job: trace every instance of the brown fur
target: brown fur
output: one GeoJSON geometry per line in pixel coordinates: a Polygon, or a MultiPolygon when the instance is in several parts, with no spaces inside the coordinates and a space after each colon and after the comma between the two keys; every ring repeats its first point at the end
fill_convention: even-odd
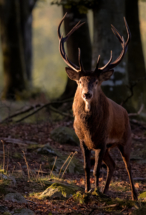
{"type": "MultiPolygon", "coordinates": [[[[106,97],[99,86],[95,93],[91,102],[91,110],[88,112],[85,111],[85,103],[81,95],[81,91],[78,86],[74,99],[73,106],[73,113],[75,118],[74,123],[74,128],[77,135],[80,140],[82,146],[81,147],[84,155],[85,175],[86,181],[85,185],[85,189],[87,192],[90,188],[89,175],[89,171],[90,167],[88,157],[86,159],[85,151],[95,150],[99,156],[100,151],[99,150],[103,151],[101,158],[107,166],[108,173],[107,174],[107,180],[106,185],[104,190],[105,194],[108,190],[109,185],[115,166],[115,164],[108,152],[109,148],[115,147],[117,146],[121,152],[124,161],[127,169],[130,181],[132,192],[132,199],[137,199],[137,196],[132,179],[130,165],[131,137],[131,132],[128,115],[126,110],[121,106],[106,97]]],[[[100,164],[96,165],[95,164],[94,174],[96,183],[95,186],[98,186],[98,181],[99,173],[98,165],[100,169],[100,164]]],[[[87,79],[91,79],[88,77],[84,77],[84,88],[87,83],[87,79]]]]}
{"type": "Polygon", "coordinates": [[[84,141],[88,149],[92,150],[95,149],[99,148],[101,143],[105,142],[106,137],[107,125],[106,123],[102,123],[107,121],[108,119],[109,112],[107,106],[108,108],[108,103],[106,99],[103,95],[99,95],[98,101],[97,103],[96,99],[92,101],[91,106],[91,110],[89,113],[85,112],[85,104],[78,91],[77,89],[73,105],[73,113],[75,117],[74,126],[75,131],[79,139],[84,141]],[[102,106],[99,104],[103,104],[102,106]]]}

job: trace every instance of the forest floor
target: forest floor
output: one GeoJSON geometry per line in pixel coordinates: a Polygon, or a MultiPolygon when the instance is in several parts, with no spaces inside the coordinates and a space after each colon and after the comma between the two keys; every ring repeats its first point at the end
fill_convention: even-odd
{"type": "MultiPolygon", "coordinates": [[[[0,144],[0,170],[6,175],[10,175],[14,177],[17,183],[10,183],[0,176],[0,205],[7,206],[10,212],[14,210],[14,208],[28,208],[35,212],[37,215],[66,214],[124,214],[140,214],[140,212],[136,213],[137,210],[142,210],[141,208],[144,203],[141,199],[136,203],[131,200],[131,192],[127,173],[120,154],[117,149],[112,149],[111,154],[116,163],[116,168],[113,175],[108,194],[111,198],[109,204],[102,198],[90,198],[86,201],[76,201],[73,196],[68,199],[63,200],[49,199],[39,199],[36,194],[43,192],[45,190],[41,180],[35,180],[44,177],[48,177],[49,180],[56,180],[55,176],[49,174],[51,173],[52,167],[48,167],[50,166],[46,155],[37,154],[35,150],[30,151],[28,147],[30,141],[42,145],[48,143],[54,148],[68,156],[72,152],[78,152],[75,156],[83,165],[83,160],[80,148],[79,146],[73,146],[68,144],[63,145],[58,142],[53,141],[50,136],[50,132],[55,128],[59,126],[64,126],[72,128],[73,124],[73,121],[66,118],[59,121],[53,122],[23,123],[16,123],[0,124],[0,139],[3,140],[0,144]],[[22,194],[28,202],[22,204],[6,200],[4,200],[4,195],[1,191],[1,186],[5,186],[11,190],[12,189],[22,194]]],[[[138,195],[146,190],[146,125],[138,122],[133,121],[131,122],[132,132],[132,140],[131,161],[132,173],[135,185],[138,195]]],[[[62,181],[74,184],[84,188],[84,173],[79,174],[75,173],[65,173],[62,181]]],[[[100,182],[100,190],[102,191],[105,184],[106,174],[106,170],[103,166],[99,180],[100,182]]],[[[94,189],[94,179],[91,173],[91,185],[94,189]]]]}

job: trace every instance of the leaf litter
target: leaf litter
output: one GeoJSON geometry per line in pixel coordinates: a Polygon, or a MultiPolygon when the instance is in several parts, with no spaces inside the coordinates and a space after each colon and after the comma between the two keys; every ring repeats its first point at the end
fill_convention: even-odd
{"type": "MultiPolygon", "coordinates": [[[[87,196],[83,193],[81,193],[78,202],[73,196],[66,200],[50,199],[46,199],[42,200],[37,197],[41,194],[49,184],[54,182],[57,180],[62,180],[62,182],[76,185],[84,188],[84,174],[69,173],[67,172],[64,173],[63,179],[58,179],[58,174],[53,170],[47,155],[38,154],[35,149],[35,145],[41,146],[49,143],[49,145],[64,155],[69,156],[69,154],[77,152],[75,156],[83,166],[83,160],[81,151],[79,146],[66,145],[62,145],[58,142],[53,141],[50,136],[51,131],[58,126],[68,126],[72,128],[72,121],[64,120],[52,123],[48,122],[34,123],[25,123],[0,125],[0,136],[3,141],[0,145],[0,171],[5,175],[13,175],[17,181],[15,185],[9,180],[3,179],[1,176],[0,183],[0,191],[2,186],[20,193],[26,198],[27,202],[26,204],[20,204],[13,202],[3,200],[4,194],[0,193],[0,205],[6,206],[10,212],[20,208],[29,208],[37,214],[43,215],[54,214],[123,214],[132,214],[136,209],[136,204],[131,201],[131,192],[127,173],[120,154],[117,149],[112,149],[111,154],[116,162],[116,168],[112,178],[108,194],[110,198],[105,200],[104,198],[98,196],[96,197],[91,195],[87,196]],[[30,150],[30,146],[32,146],[32,150],[30,150]]],[[[136,189],[139,194],[146,191],[146,164],[145,150],[146,152],[145,134],[144,130],[138,125],[132,125],[132,139],[131,161],[132,173],[136,189]]],[[[105,166],[103,165],[99,179],[101,192],[105,186],[106,172],[105,166]]],[[[91,175],[90,183],[91,181],[91,188],[94,189],[94,179],[91,175]]],[[[139,208],[144,203],[141,199],[137,207],[139,208]]]]}

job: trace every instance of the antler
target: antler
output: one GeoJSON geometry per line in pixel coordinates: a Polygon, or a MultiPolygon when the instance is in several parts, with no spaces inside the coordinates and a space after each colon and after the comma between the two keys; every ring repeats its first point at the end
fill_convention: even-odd
{"type": "Polygon", "coordinates": [[[98,59],[98,63],[97,63],[95,71],[97,71],[101,73],[104,72],[111,70],[120,63],[124,56],[127,50],[129,42],[131,37],[131,33],[128,25],[125,18],[124,16],[124,20],[128,36],[127,39],[126,44],[122,35],[122,38],[121,36],[117,30],[112,24],[111,27],[111,28],[113,32],[119,40],[121,44],[122,48],[121,54],[119,56],[115,61],[111,63],[112,59],[112,52],[111,50],[111,55],[110,59],[106,65],[100,68],[98,68],[99,61],[100,55],[99,55],[98,59]]]}
{"type": "Polygon", "coordinates": [[[71,62],[68,58],[65,52],[64,45],[64,44],[68,39],[72,33],[82,26],[85,23],[81,23],[80,25],[80,21],[77,23],[65,37],[61,36],[60,29],[61,25],[65,18],[67,14],[68,13],[66,13],[59,24],[58,29],[59,46],[60,53],[62,57],[66,64],[70,67],[75,71],[77,72],[84,71],[84,70],[81,58],[81,51],[79,47],[78,50],[78,58],[79,66],[76,65],[71,62]]]}

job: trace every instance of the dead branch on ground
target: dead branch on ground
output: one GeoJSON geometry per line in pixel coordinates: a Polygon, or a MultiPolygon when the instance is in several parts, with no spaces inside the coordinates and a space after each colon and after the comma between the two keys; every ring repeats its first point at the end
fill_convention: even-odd
{"type": "Polygon", "coordinates": [[[140,114],[142,111],[144,107],[144,104],[142,104],[138,112],[136,113],[129,113],[128,115],[129,117],[133,116],[137,116],[140,115],[140,114]]]}
{"type": "MultiPolygon", "coordinates": [[[[60,104],[70,102],[74,101],[73,100],[71,97],[70,99],[68,99],[60,101],[55,101],[44,104],[37,104],[29,107],[24,110],[21,111],[13,114],[1,121],[1,123],[10,122],[13,120],[11,119],[15,117],[31,111],[35,109],[35,111],[34,111],[22,118],[16,121],[16,122],[20,122],[29,117],[33,115],[38,112],[44,108],[54,104],[60,104]]],[[[51,110],[59,113],[63,115],[68,117],[72,117],[71,115],[67,114],[57,110],[57,109],[51,107],[51,110]]]]}

